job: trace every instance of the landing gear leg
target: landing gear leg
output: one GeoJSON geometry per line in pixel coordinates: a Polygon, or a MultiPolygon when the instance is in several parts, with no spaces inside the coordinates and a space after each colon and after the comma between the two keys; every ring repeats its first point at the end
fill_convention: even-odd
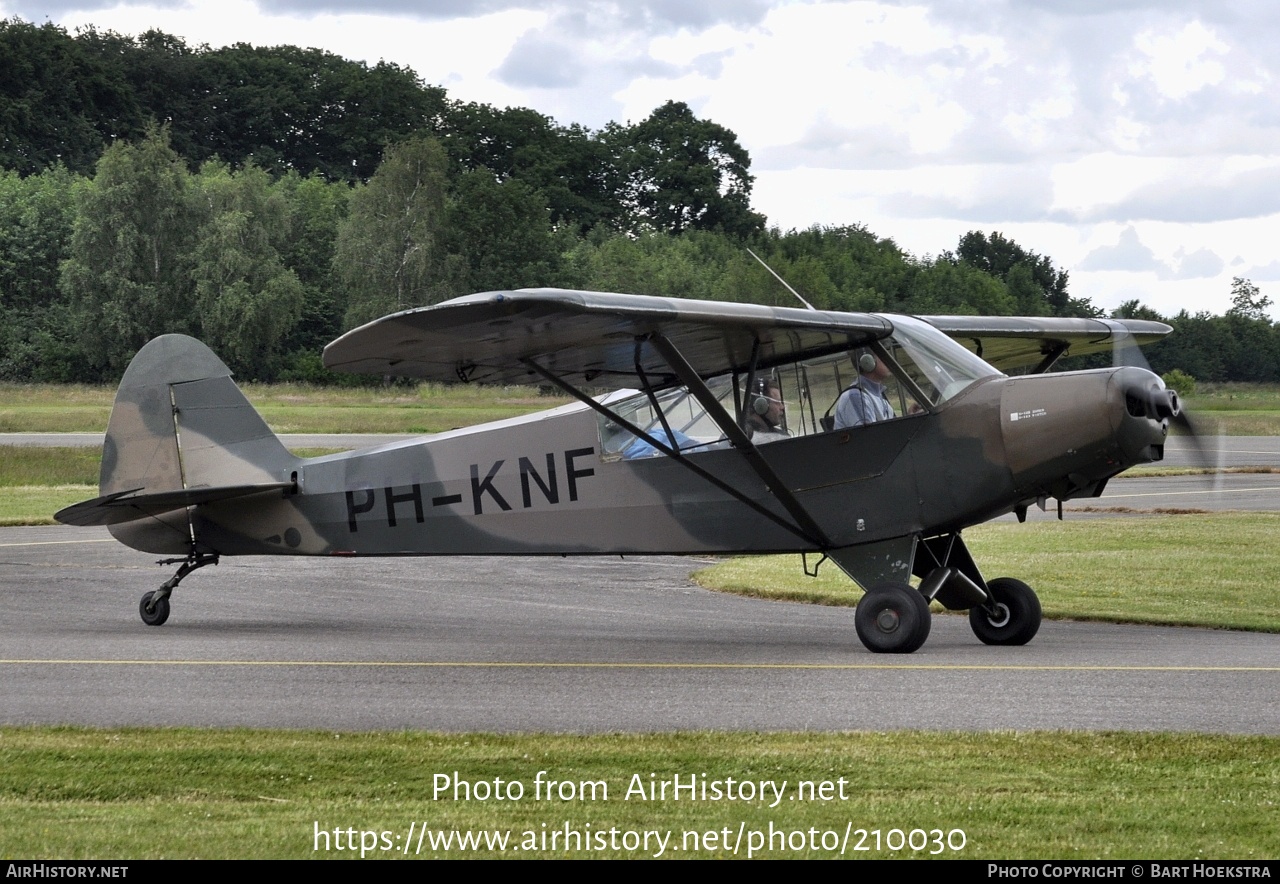
{"type": "Polygon", "coordinates": [[[158,561],[163,565],[182,562],[177,572],[157,590],[145,593],[141,599],[139,607],[140,616],[144,623],[151,626],[160,626],[167,620],[170,612],[169,598],[173,591],[188,574],[206,565],[217,564],[219,558],[218,554],[192,553],[183,559],[169,559],[158,561]]]}

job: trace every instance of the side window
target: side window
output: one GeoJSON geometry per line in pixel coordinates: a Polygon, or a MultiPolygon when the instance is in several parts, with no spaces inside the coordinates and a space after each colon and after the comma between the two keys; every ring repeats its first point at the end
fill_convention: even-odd
{"type": "MultiPolygon", "coordinates": [[[[693,395],[684,386],[660,391],[655,395],[661,414],[653,406],[652,400],[642,392],[616,394],[609,404],[621,417],[658,440],[684,453],[694,453],[727,444],[719,427],[693,395]]],[[[598,427],[601,444],[601,459],[607,461],[662,456],[663,452],[616,421],[599,414],[598,427]]],[[[735,410],[731,377],[710,379],[708,385],[719,400],[732,414],[735,410]]]]}
{"type": "Polygon", "coordinates": [[[885,362],[873,349],[857,348],[837,356],[802,364],[813,409],[812,415],[806,414],[806,420],[811,428],[807,432],[824,432],[836,429],[846,429],[919,414],[925,411],[923,403],[917,402],[910,386],[902,382],[897,372],[901,370],[894,362],[901,351],[885,340],[891,361],[885,362]]]}

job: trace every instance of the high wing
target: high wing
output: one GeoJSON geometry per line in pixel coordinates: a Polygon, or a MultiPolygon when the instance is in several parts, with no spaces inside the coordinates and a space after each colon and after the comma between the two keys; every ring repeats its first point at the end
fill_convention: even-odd
{"type": "MultiPolygon", "coordinates": [[[[893,329],[891,318],[869,314],[545,288],[481,293],[389,315],[344,334],[324,349],[324,365],[339,371],[412,377],[449,383],[461,381],[524,384],[540,379],[528,363],[532,361],[566,381],[595,389],[635,388],[646,377],[654,388],[677,383],[667,361],[652,348],[636,344],[656,333],[667,338],[701,377],[759,368],[825,355],[887,336],[893,329]]],[[[1172,331],[1171,326],[1155,321],[1045,317],[922,316],[928,322],[1001,371],[1045,371],[1061,356],[1105,352],[1153,343],[1172,331]]]]}
{"type": "Polygon", "coordinates": [[[921,316],[924,320],[950,336],[992,366],[1005,373],[1028,367],[1035,373],[1047,370],[1057,359],[1065,355],[1075,356],[1123,349],[1155,342],[1172,331],[1170,326],[1156,321],[1043,317],[921,316]]]}
{"type": "Polygon", "coordinates": [[[817,311],[795,308],[555,289],[532,289],[476,294],[393,314],[346,333],[324,349],[324,365],[340,371],[413,377],[446,382],[470,381],[521,384],[540,381],[531,361],[568,382],[597,389],[633,388],[646,378],[654,388],[679,382],[667,362],[654,348],[640,345],[650,336],[661,335],[675,347],[700,377],[761,368],[836,352],[886,336],[894,328],[889,320],[872,314],[817,311]]]}

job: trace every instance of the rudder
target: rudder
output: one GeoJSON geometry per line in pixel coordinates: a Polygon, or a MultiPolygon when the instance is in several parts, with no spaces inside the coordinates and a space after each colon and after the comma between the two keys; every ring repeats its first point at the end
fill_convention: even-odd
{"type": "Polygon", "coordinates": [[[70,524],[104,524],[119,541],[136,549],[159,553],[188,553],[201,550],[201,540],[191,519],[191,507],[292,486],[299,459],[290,454],[233,382],[229,368],[206,346],[191,337],[165,334],[144,346],[126,369],[114,402],[103,449],[99,498],[60,511],[55,517],[70,524]]]}
{"type": "Polygon", "coordinates": [[[296,462],[231,379],[231,371],[207,346],[192,338],[177,334],[157,337],[141,349],[127,368],[117,393],[104,443],[99,494],[104,495],[134,490],[150,494],[199,487],[276,483],[288,478],[288,471],[296,462]]]}

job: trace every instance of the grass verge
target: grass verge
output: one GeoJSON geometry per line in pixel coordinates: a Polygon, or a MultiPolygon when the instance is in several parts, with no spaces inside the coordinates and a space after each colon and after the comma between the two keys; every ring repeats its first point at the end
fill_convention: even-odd
{"type": "MultiPolygon", "coordinates": [[[[512,417],[565,404],[569,398],[541,395],[535,387],[448,386],[433,384],[379,388],[324,388],[290,384],[270,385],[249,384],[241,389],[276,433],[431,433],[512,417]]],[[[0,384],[0,432],[104,432],[115,392],[113,388],[80,386],[0,384]]]]}
{"type": "MultiPolygon", "coordinates": [[[[65,506],[97,496],[101,456],[99,448],[53,448],[0,446],[0,526],[39,525],[55,524],[52,514],[65,506]]],[[[332,448],[301,448],[293,452],[303,457],[313,457],[345,450],[332,448]]]]}
{"type": "MultiPolygon", "coordinates": [[[[1117,519],[1104,518],[1022,525],[1014,523],[989,523],[965,531],[965,539],[985,576],[1014,576],[1029,583],[1039,595],[1046,618],[1198,626],[1280,632],[1280,596],[1270,587],[1270,575],[1280,573],[1280,513],[1217,513],[1117,519]]],[[[731,559],[693,574],[703,587],[753,596],[834,605],[855,605],[863,593],[831,563],[824,564],[817,579],[803,575],[798,555],[731,559]]]]}
{"type": "Polygon", "coordinates": [[[57,524],[53,518],[53,513],[72,504],[98,496],[98,488],[96,480],[91,484],[75,484],[44,486],[11,486],[0,488],[0,526],[25,526],[57,524]]]}
{"type": "MultiPolygon", "coordinates": [[[[129,729],[0,728],[0,831],[5,855],[36,858],[157,857],[255,858],[358,857],[362,830],[372,858],[402,858],[411,823],[433,830],[502,833],[524,850],[436,848],[425,838],[422,857],[644,857],[658,853],[657,841],[631,849],[610,845],[624,832],[654,831],[669,837],[665,857],[730,857],[739,831],[786,833],[755,855],[774,858],[830,857],[851,829],[846,857],[928,857],[937,829],[962,849],[943,849],[940,856],[977,859],[1053,858],[1262,859],[1280,854],[1280,831],[1274,826],[1280,783],[1280,738],[1106,733],[964,734],[770,734],[698,733],[596,737],[324,733],[129,729]],[[701,781],[787,781],[782,800],[644,800],[628,787],[674,776],[701,781]],[[520,783],[522,800],[454,799],[453,782],[492,782],[520,783]],[[568,800],[533,797],[539,770],[577,793],[568,800]],[[928,842],[923,850],[885,849],[894,828],[928,842]],[[859,829],[879,830],[880,850],[855,851],[859,829]],[[565,828],[589,836],[586,849],[564,848],[565,828]],[[354,839],[356,849],[337,849],[332,830],[341,828],[344,847],[354,839]],[[799,800],[799,783],[812,783],[811,800],[799,800]],[[451,786],[435,798],[440,775],[451,786]]],[[[745,835],[737,856],[748,854],[745,835]]]]}

